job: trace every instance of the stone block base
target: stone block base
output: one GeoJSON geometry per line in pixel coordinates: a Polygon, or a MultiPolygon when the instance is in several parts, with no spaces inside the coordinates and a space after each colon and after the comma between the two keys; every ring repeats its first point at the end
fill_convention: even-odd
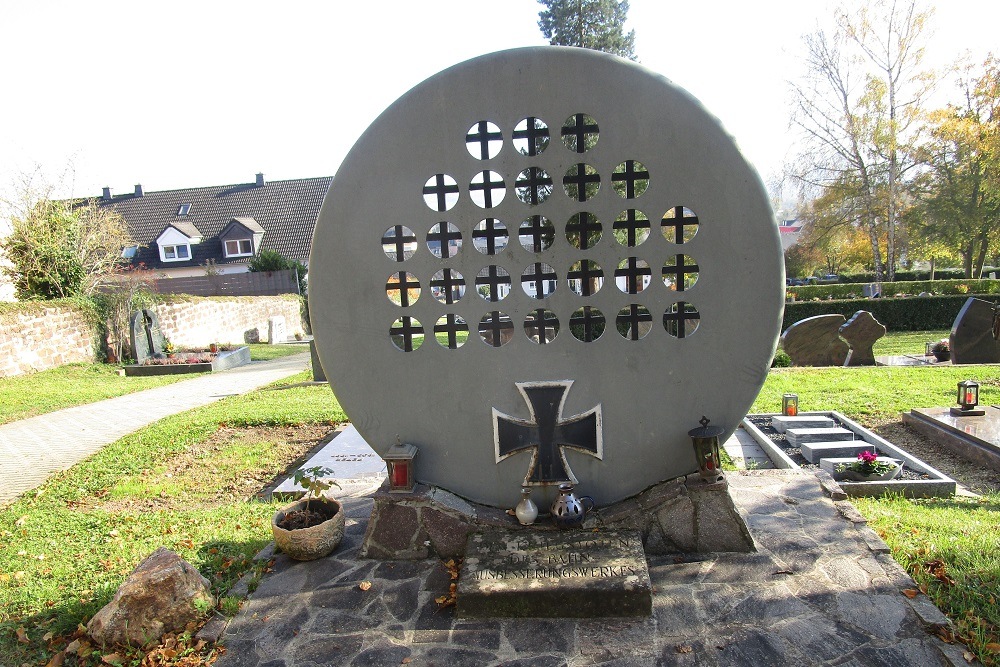
{"type": "MultiPolygon", "coordinates": [[[[744,518],[733,502],[727,481],[705,483],[697,473],[658,484],[633,497],[588,513],[582,529],[635,531],[640,537],[646,554],[728,552],[751,552],[756,550],[744,518]]],[[[389,494],[387,480],[374,496],[374,506],[360,553],[361,557],[392,560],[417,560],[434,557],[445,558],[464,557],[469,536],[483,528],[492,527],[524,532],[557,531],[554,526],[540,517],[536,524],[522,527],[514,517],[499,509],[469,502],[441,489],[418,484],[413,494],[389,494]]]]}

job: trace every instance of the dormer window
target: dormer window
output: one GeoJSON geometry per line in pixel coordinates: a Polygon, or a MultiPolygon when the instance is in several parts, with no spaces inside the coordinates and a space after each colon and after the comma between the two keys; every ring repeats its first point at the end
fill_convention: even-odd
{"type": "Polygon", "coordinates": [[[225,241],[225,253],[226,257],[232,257],[249,256],[253,254],[252,239],[248,238],[246,239],[233,239],[225,241]]]}
{"type": "Polygon", "coordinates": [[[190,203],[183,203],[179,206],[176,216],[184,216],[188,215],[190,211],[191,205],[190,203]]]}
{"type": "Polygon", "coordinates": [[[190,258],[190,246],[186,244],[179,244],[177,245],[169,245],[161,246],[164,261],[178,261],[185,260],[190,258]]]}
{"type": "Polygon", "coordinates": [[[165,228],[156,239],[156,243],[159,249],[160,260],[165,263],[170,262],[180,262],[192,259],[192,246],[201,242],[203,237],[199,230],[190,222],[173,222],[165,228]]]}

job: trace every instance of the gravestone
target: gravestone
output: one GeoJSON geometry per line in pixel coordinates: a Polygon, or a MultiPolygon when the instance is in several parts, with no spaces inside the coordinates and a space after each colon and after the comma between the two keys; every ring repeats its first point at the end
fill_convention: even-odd
{"type": "Polygon", "coordinates": [[[310,306],[317,351],[338,400],[368,444],[381,453],[397,442],[416,444],[415,477],[420,482],[495,509],[514,506],[523,484],[533,487],[539,507],[549,506],[561,481],[573,481],[602,508],[624,501],[657,484],[684,477],[698,468],[688,433],[704,414],[728,436],[735,430],[764,382],[778,336],[784,297],[781,246],[762,182],[719,124],[690,95],[641,65],[591,50],[545,46],[498,52],[458,64],[417,85],[375,119],[341,164],[316,223],[310,265],[310,306]]]}
{"type": "Polygon", "coordinates": [[[273,316],[268,319],[268,341],[271,345],[282,343],[286,340],[286,324],[284,316],[273,316]]]}
{"type": "Polygon", "coordinates": [[[845,366],[875,366],[876,362],[873,350],[874,343],[886,334],[886,327],[878,322],[869,311],[857,311],[848,321],[839,327],[839,335],[849,344],[850,350],[844,363],[845,366]]]}
{"type": "Polygon", "coordinates": [[[956,317],[950,336],[951,362],[957,364],[1000,363],[1000,311],[996,305],[987,301],[969,297],[956,317]]]}
{"type": "Polygon", "coordinates": [[[828,314],[803,319],[790,326],[781,336],[782,347],[796,366],[844,366],[850,350],[848,344],[840,338],[839,332],[846,319],[842,314],[828,314]]]}
{"type": "Polygon", "coordinates": [[[151,357],[155,358],[162,357],[165,340],[155,311],[148,309],[133,312],[130,318],[130,354],[136,365],[142,364],[146,359],[151,357]]]}

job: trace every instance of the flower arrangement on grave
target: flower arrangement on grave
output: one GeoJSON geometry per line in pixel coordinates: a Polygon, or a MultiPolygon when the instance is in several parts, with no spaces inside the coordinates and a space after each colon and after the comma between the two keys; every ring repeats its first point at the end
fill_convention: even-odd
{"type": "Polygon", "coordinates": [[[296,471],[293,480],[307,491],[302,499],[277,512],[272,519],[272,533],[277,547],[291,558],[298,560],[311,560],[328,555],[338,546],[344,535],[345,523],[343,506],[334,498],[322,494],[332,486],[342,487],[333,480],[325,478],[334,472],[320,465],[296,471]]]}
{"type": "Polygon", "coordinates": [[[321,497],[324,492],[332,486],[342,487],[334,480],[326,478],[335,472],[327,467],[319,466],[297,470],[293,477],[294,482],[305,489],[304,504],[301,509],[286,513],[283,521],[279,522],[280,526],[287,529],[305,528],[316,525],[325,521],[331,517],[323,513],[310,510],[310,501],[321,497]]]}
{"type": "Polygon", "coordinates": [[[851,471],[866,476],[880,476],[890,472],[896,467],[896,464],[884,461],[879,461],[875,452],[866,450],[861,452],[857,456],[857,461],[849,464],[844,464],[837,466],[837,472],[846,472],[851,471]]]}
{"type": "Polygon", "coordinates": [[[175,353],[175,347],[172,342],[168,339],[164,339],[164,345],[163,349],[165,353],[169,355],[175,353]]]}
{"type": "Polygon", "coordinates": [[[948,339],[942,339],[934,344],[932,348],[932,353],[945,353],[950,352],[950,345],[948,339]]]}

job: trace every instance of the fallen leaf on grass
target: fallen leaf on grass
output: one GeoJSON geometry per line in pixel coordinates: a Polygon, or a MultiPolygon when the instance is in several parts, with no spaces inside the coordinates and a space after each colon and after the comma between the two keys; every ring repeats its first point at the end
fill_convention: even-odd
{"type": "Polygon", "coordinates": [[[368,580],[365,580],[359,583],[359,589],[363,591],[367,591],[371,589],[372,585],[372,582],[368,580]]]}
{"type": "Polygon", "coordinates": [[[25,525],[28,519],[27,515],[24,515],[19,518],[15,521],[15,525],[19,527],[25,525]]]}
{"type": "Polygon", "coordinates": [[[693,649],[691,646],[685,645],[675,645],[675,649],[677,653],[684,654],[692,653],[693,649]]]}
{"type": "Polygon", "coordinates": [[[65,659],[65,651],[60,651],[53,656],[47,664],[46,667],[61,667],[65,659]]]}
{"type": "Polygon", "coordinates": [[[21,643],[31,643],[27,635],[24,627],[18,627],[16,630],[17,640],[21,643]]]}
{"type": "Polygon", "coordinates": [[[968,651],[965,651],[963,654],[964,659],[969,663],[971,664],[975,659],[975,655],[968,651]]]}
{"type": "Polygon", "coordinates": [[[107,664],[116,665],[120,664],[124,662],[124,658],[120,654],[116,653],[112,653],[110,654],[106,654],[102,656],[102,662],[107,664]]]}
{"type": "Polygon", "coordinates": [[[937,636],[946,643],[951,644],[955,642],[955,637],[953,633],[949,628],[942,626],[935,626],[932,631],[937,636]]]}
{"type": "Polygon", "coordinates": [[[988,643],[983,646],[988,651],[1000,653],[1000,643],[988,643]]]}
{"type": "Polygon", "coordinates": [[[908,598],[912,599],[916,597],[919,593],[919,591],[915,589],[909,588],[902,590],[902,594],[908,598]]]}

